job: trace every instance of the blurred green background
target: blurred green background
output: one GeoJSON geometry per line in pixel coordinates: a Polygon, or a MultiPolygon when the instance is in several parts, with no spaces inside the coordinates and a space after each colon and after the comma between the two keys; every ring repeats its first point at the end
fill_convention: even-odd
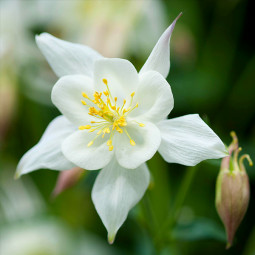
{"type": "Polygon", "coordinates": [[[214,207],[215,183],[221,160],[212,160],[204,162],[192,168],[174,164],[166,164],[158,154],[149,162],[153,183],[143,199],[130,213],[128,218],[119,231],[115,243],[111,246],[107,245],[106,231],[92,204],[90,194],[97,172],[88,173],[73,187],[65,191],[55,199],[51,199],[51,193],[54,188],[59,172],[46,170],[36,171],[14,182],[13,177],[17,163],[23,154],[37,143],[48,124],[59,113],[50,100],[50,92],[57,78],[36,46],[34,38],[37,33],[48,32],[65,40],[89,45],[107,57],[118,57],[130,59],[139,71],[163,31],[179,13],[183,11],[183,15],[178,21],[171,39],[171,70],[167,79],[171,86],[175,101],[175,106],[169,117],[174,117],[197,112],[222,139],[227,144],[231,143],[230,130],[236,130],[243,152],[249,154],[255,162],[255,90],[254,17],[251,0],[199,0],[166,1],[148,0],[140,1],[130,0],[81,1],[71,0],[52,1],[42,0],[0,0],[0,253],[4,255],[23,255],[131,254],[144,255],[157,254],[154,245],[156,234],[172,211],[178,190],[187,171],[195,176],[178,216],[178,220],[170,237],[160,254],[187,255],[214,254],[255,255],[255,249],[255,168],[247,166],[251,187],[251,199],[247,213],[236,235],[234,247],[226,252],[224,229],[214,207]]]}

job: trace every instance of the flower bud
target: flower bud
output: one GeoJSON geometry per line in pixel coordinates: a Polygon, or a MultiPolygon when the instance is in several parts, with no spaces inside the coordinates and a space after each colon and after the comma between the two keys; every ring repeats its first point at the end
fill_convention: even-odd
{"type": "Polygon", "coordinates": [[[228,148],[229,152],[229,156],[225,157],[222,161],[221,165],[221,169],[217,178],[216,189],[216,208],[219,215],[225,227],[227,238],[227,249],[231,247],[236,232],[245,214],[248,207],[249,199],[250,195],[249,180],[244,166],[243,161],[246,157],[251,167],[252,166],[252,162],[249,155],[246,154],[241,156],[238,161],[238,155],[241,150],[238,146],[238,139],[235,132],[231,132],[231,134],[233,141],[228,148]]]}
{"type": "Polygon", "coordinates": [[[64,191],[73,186],[78,182],[84,173],[84,169],[82,169],[78,167],[75,167],[68,170],[64,171],[62,171],[59,175],[56,184],[51,196],[54,198],[64,191]]]}

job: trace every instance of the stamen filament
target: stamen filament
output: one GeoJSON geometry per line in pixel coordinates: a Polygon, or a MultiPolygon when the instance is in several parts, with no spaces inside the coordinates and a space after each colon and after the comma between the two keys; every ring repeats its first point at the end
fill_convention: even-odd
{"type": "Polygon", "coordinates": [[[141,127],[144,127],[146,125],[144,123],[140,123],[134,120],[132,121],[136,123],[141,127]]]}
{"type": "Polygon", "coordinates": [[[128,110],[127,113],[129,113],[132,111],[136,108],[138,107],[138,103],[132,109],[129,109],[130,107],[127,109],[128,110]],[[129,109],[129,110],[128,109],[129,109]]]}
{"type": "Polygon", "coordinates": [[[130,108],[133,102],[133,98],[135,94],[135,92],[132,92],[130,96],[131,96],[131,100],[129,106],[130,108]]]}
{"type": "Polygon", "coordinates": [[[124,131],[130,140],[130,144],[133,146],[137,145],[135,143],[135,142],[131,137],[127,131],[125,127],[124,130],[124,131]]]}
{"type": "MultiPolygon", "coordinates": [[[[133,102],[135,91],[130,94],[131,99],[127,108],[125,108],[127,100],[125,98],[121,107],[117,105],[118,97],[113,97],[109,88],[107,79],[103,78],[102,81],[106,86],[106,90],[102,92],[95,91],[91,98],[84,92],[82,92],[82,97],[88,100],[81,100],[82,104],[88,107],[88,114],[100,120],[96,121],[93,120],[89,122],[94,125],[89,125],[79,126],[80,130],[88,129],[88,132],[92,132],[96,131],[96,135],[94,139],[87,144],[89,148],[100,135],[103,139],[107,133],[111,136],[107,142],[107,146],[109,147],[109,151],[112,151],[114,147],[112,144],[112,140],[115,132],[119,132],[120,134],[124,131],[128,138],[131,145],[134,146],[136,145],[135,141],[132,139],[125,127],[127,126],[127,122],[126,118],[128,114],[138,107],[138,103],[133,107],[133,102]],[[88,101],[92,102],[92,105],[88,104],[88,101]]],[[[136,123],[141,127],[145,127],[145,124],[132,120],[136,123]]]]}
{"type": "Polygon", "coordinates": [[[105,79],[102,79],[103,82],[106,86],[110,96],[111,100],[114,101],[109,88],[108,86],[108,82],[107,79],[103,78],[105,79]]]}

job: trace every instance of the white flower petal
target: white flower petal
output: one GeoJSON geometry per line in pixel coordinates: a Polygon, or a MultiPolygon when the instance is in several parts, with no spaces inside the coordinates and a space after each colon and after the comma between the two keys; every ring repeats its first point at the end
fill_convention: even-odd
{"type": "Polygon", "coordinates": [[[132,64],[128,60],[115,58],[105,58],[95,62],[94,77],[94,86],[96,91],[105,91],[106,87],[102,80],[103,79],[107,79],[109,88],[111,93],[113,97],[118,97],[118,101],[122,104],[124,99],[128,99],[127,96],[129,97],[132,92],[136,91],[138,84],[138,74],[136,70],[132,64]]]}
{"type": "Polygon", "coordinates": [[[57,38],[47,33],[43,33],[36,37],[36,41],[38,46],[44,55],[54,71],[59,77],[66,75],[75,74],[81,74],[89,76],[93,76],[93,70],[94,62],[98,59],[102,58],[102,56],[94,50],[86,46],[78,44],[68,42],[57,38]]]}
{"type": "Polygon", "coordinates": [[[161,36],[156,44],[147,60],[140,71],[141,74],[150,70],[158,71],[160,73],[165,77],[168,75],[170,67],[170,39],[177,20],[182,14],[181,12],[176,19],[173,22],[165,31],[161,36]]]}
{"type": "Polygon", "coordinates": [[[76,129],[64,116],[58,116],[52,121],[51,121],[39,142],[39,143],[29,150],[21,159],[19,163],[17,168],[16,177],[33,171],[38,169],[45,168],[55,170],[66,170],[74,167],[74,164],[67,160],[62,153],[61,148],[61,144],[64,139],[76,129]]]}
{"type": "Polygon", "coordinates": [[[131,169],[136,168],[147,160],[151,159],[158,149],[160,145],[161,135],[159,130],[153,123],[147,122],[142,123],[146,125],[144,127],[140,127],[137,123],[132,123],[130,119],[126,128],[129,134],[136,144],[135,146],[130,145],[130,140],[124,131],[122,134],[116,133],[114,138],[116,142],[116,157],[118,162],[122,167],[131,169]]]}
{"type": "Polygon", "coordinates": [[[92,191],[92,199],[98,213],[108,232],[108,237],[109,243],[113,243],[116,234],[119,229],[126,219],[129,211],[143,196],[149,184],[150,176],[147,166],[143,164],[136,169],[126,169],[122,167],[115,161],[111,161],[111,163],[101,170],[97,178],[92,191]]]}
{"type": "Polygon", "coordinates": [[[161,121],[158,125],[162,136],[162,140],[161,144],[159,148],[159,152],[166,161],[170,163],[177,163],[189,166],[193,166],[204,160],[208,159],[212,159],[221,158],[227,156],[228,154],[223,143],[220,139],[206,123],[200,118],[198,114],[192,114],[181,117],[168,120],[161,121]]]}
{"type": "Polygon", "coordinates": [[[87,170],[96,170],[102,168],[108,164],[114,155],[113,151],[109,151],[109,148],[106,143],[109,138],[107,134],[104,138],[98,137],[90,147],[87,146],[89,142],[91,142],[96,136],[96,132],[88,132],[88,130],[79,130],[74,133],[65,139],[62,145],[62,151],[65,156],[68,159],[76,165],[87,170]]]}
{"type": "Polygon", "coordinates": [[[132,111],[129,116],[134,117],[140,120],[146,120],[154,122],[157,122],[166,118],[172,109],[173,109],[174,101],[172,93],[170,86],[163,76],[159,73],[154,71],[149,71],[139,76],[139,86],[137,92],[134,97],[134,101],[138,102],[138,108],[132,111]]]}
{"type": "Polygon", "coordinates": [[[90,121],[95,119],[92,116],[88,115],[89,107],[82,104],[80,100],[88,101],[82,97],[82,92],[85,92],[91,98],[93,94],[93,90],[92,79],[86,76],[82,75],[68,75],[70,76],[65,76],[59,79],[52,89],[52,101],[61,112],[72,122],[78,126],[81,125],[87,125],[90,121]]]}

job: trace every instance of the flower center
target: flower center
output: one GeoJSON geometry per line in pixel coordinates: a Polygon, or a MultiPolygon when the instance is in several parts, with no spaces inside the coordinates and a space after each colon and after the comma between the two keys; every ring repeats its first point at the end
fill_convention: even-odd
{"type": "MultiPolygon", "coordinates": [[[[80,101],[83,105],[89,107],[89,111],[88,114],[100,120],[97,121],[91,121],[91,125],[78,126],[81,131],[86,129],[90,132],[97,131],[95,138],[87,144],[89,148],[100,135],[103,139],[106,133],[111,135],[107,143],[110,151],[114,150],[113,149],[112,140],[115,132],[118,131],[121,135],[124,132],[128,137],[132,146],[135,146],[135,141],[131,137],[128,132],[126,128],[127,124],[126,118],[129,113],[138,107],[138,103],[132,107],[133,99],[136,92],[132,92],[130,96],[131,98],[129,105],[127,107],[125,98],[121,107],[117,105],[118,98],[116,97],[113,98],[109,88],[107,79],[102,79],[102,80],[106,87],[106,90],[102,93],[101,91],[100,93],[96,91],[93,95],[94,98],[90,98],[85,92],[82,92],[82,95],[85,99],[80,101]]],[[[141,127],[145,126],[145,124],[134,121],[141,127]]]]}

